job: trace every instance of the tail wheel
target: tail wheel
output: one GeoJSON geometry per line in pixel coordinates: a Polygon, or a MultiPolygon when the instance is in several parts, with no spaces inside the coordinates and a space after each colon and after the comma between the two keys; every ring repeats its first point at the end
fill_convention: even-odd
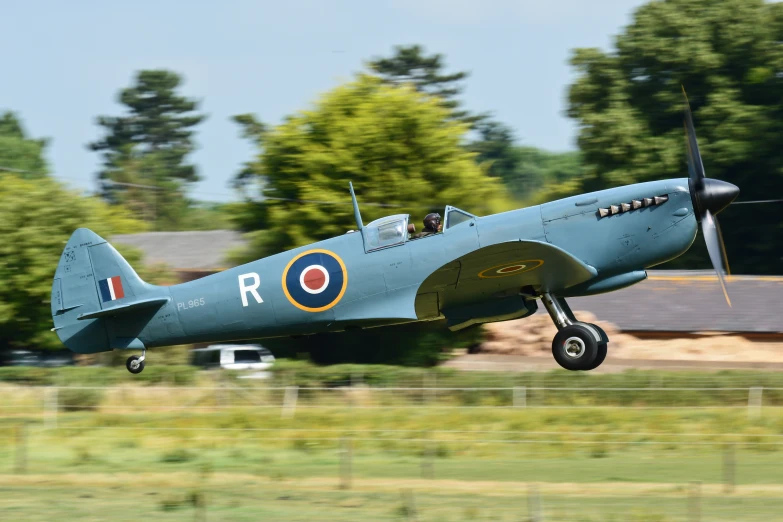
{"type": "Polygon", "coordinates": [[[133,374],[138,374],[142,372],[144,368],[144,361],[138,356],[132,356],[127,359],[126,363],[126,367],[129,372],[133,374]]]}
{"type": "Polygon", "coordinates": [[[564,327],[558,332],[553,341],[552,346],[553,356],[560,366],[568,370],[575,371],[586,370],[590,369],[598,355],[598,344],[592,332],[587,328],[578,324],[573,324],[564,327]]]}

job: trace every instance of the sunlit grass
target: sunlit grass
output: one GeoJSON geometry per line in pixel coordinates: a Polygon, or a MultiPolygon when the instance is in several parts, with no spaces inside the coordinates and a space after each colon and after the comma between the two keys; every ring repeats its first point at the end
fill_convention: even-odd
{"type": "Polygon", "coordinates": [[[528,496],[538,489],[545,520],[662,522],[686,520],[699,482],[701,520],[775,520],[783,507],[783,409],[765,404],[757,417],[745,407],[702,398],[695,393],[679,400],[681,408],[646,403],[640,394],[633,408],[602,404],[600,398],[569,397],[546,391],[556,406],[512,407],[491,394],[485,402],[440,389],[436,397],[412,390],[411,395],[389,394],[388,404],[365,395],[366,389],[326,391],[342,400],[302,395],[290,416],[284,416],[282,392],[240,384],[240,390],[218,392],[200,387],[166,387],[135,384],[101,389],[99,398],[75,393],[67,399],[80,408],[51,409],[44,389],[6,385],[0,394],[10,399],[0,403],[0,517],[11,520],[197,520],[205,512],[208,520],[416,520],[525,520],[529,515],[528,496]],[[340,488],[350,453],[350,489],[340,488]]]}

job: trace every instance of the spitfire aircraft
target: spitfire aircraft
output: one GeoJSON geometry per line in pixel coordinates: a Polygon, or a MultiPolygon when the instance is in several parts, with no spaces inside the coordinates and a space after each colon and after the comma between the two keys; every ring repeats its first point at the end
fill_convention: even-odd
{"type": "Polygon", "coordinates": [[[571,197],[532,207],[481,217],[448,205],[440,232],[419,238],[409,234],[414,229],[407,214],[391,215],[364,225],[352,185],[350,189],[357,230],[181,284],[165,287],[146,284],[111,245],[87,228],[77,229],[67,242],[54,276],[51,304],[55,332],[69,349],[80,354],[122,349],[142,351],[126,360],[130,373],[142,372],[147,348],[170,345],[294,336],[444,319],[453,331],[484,323],[523,318],[535,313],[540,299],[558,329],[551,346],[555,360],[567,370],[593,370],[605,360],[609,338],[599,326],[577,320],[564,299],[613,291],[645,280],[647,269],[680,256],[692,246],[700,222],[710,257],[728,301],[723,276],[723,246],[715,215],[735,199],[740,190],[732,184],[705,177],[687,98],[685,112],[689,177],[641,183],[571,197]]]}

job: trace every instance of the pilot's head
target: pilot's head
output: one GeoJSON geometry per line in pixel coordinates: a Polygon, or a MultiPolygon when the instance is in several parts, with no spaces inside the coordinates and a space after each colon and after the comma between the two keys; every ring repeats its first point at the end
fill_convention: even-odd
{"type": "Polygon", "coordinates": [[[437,232],[439,230],[441,223],[441,216],[437,213],[429,213],[424,219],[424,228],[428,230],[437,232]]]}

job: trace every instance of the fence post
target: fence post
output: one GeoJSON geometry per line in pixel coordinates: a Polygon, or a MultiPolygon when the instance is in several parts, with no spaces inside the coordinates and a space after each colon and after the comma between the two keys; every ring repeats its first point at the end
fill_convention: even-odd
{"type": "Polygon", "coordinates": [[[16,428],[16,444],[15,467],[15,472],[18,474],[22,474],[26,473],[27,467],[27,424],[24,423],[16,428]]]}
{"type": "Polygon", "coordinates": [[[405,512],[409,522],[417,522],[417,515],[414,496],[412,490],[403,490],[402,493],[405,512]]]}
{"type": "Polygon", "coordinates": [[[532,522],[543,522],[543,518],[539,488],[536,484],[529,484],[528,489],[528,510],[529,520],[532,522]]]}
{"type": "Polygon", "coordinates": [[[210,463],[202,463],[199,468],[198,484],[194,500],[195,504],[194,518],[195,522],[207,522],[207,499],[206,492],[208,479],[212,472],[212,467],[210,463]]]}
{"type": "Polygon", "coordinates": [[[201,490],[196,493],[194,500],[195,505],[194,518],[194,522],[207,522],[207,505],[206,494],[201,490]]]}
{"type": "Polygon", "coordinates": [[[421,477],[427,479],[434,479],[434,467],[433,458],[434,454],[433,447],[433,443],[425,440],[423,443],[421,467],[421,477]]]}
{"type": "Polygon", "coordinates": [[[723,476],[724,482],[724,493],[731,493],[734,491],[735,483],[735,444],[732,443],[727,445],[724,450],[723,476]]]}
{"type": "Polygon", "coordinates": [[[350,438],[341,438],[341,444],[340,475],[340,489],[347,490],[351,490],[352,470],[352,442],[350,438]]]}
{"type": "Polygon", "coordinates": [[[689,522],[700,522],[701,518],[700,516],[701,512],[700,508],[701,500],[701,482],[696,481],[690,483],[688,506],[688,511],[689,513],[688,518],[689,522]]]}
{"type": "Polygon", "coordinates": [[[763,387],[752,387],[749,389],[748,402],[748,418],[757,418],[761,416],[762,399],[763,387]]]}
{"type": "Polygon", "coordinates": [[[354,408],[356,405],[357,397],[356,390],[362,386],[363,380],[363,373],[361,374],[353,370],[350,377],[350,386],[347,391],[348,397],[349,407],[354,408]]]}
{"type": "Polygon", "coordinates": [[[218,372],[218,378],[217,387],[218,389],[216,394],[218,406],[219,409],[224,409],[226,406],[225,383],[226,375],[222,369],[218,372]]]}
{"type": "Polygon", "coordinates": [[[295,414],[297,404],[298,396],[298,391],[299,387],[295,385],[296,386],[287,386],[285,390],[282,412],[281,413],[281,417],[288,418],[292,418],[295,414]]]}
{"type": "Polygon", "coordinates": [[[513,389],[513,407],[518,408],[527,408],[527,399],[526,386],[515,386],[513,389]]]}
{"type": "Polygon", "coordinates": [[[57,428],[58,402],[58,387],[49,387],[45,389],[44,404],[44,428],[47,429],[57,428]]]}

